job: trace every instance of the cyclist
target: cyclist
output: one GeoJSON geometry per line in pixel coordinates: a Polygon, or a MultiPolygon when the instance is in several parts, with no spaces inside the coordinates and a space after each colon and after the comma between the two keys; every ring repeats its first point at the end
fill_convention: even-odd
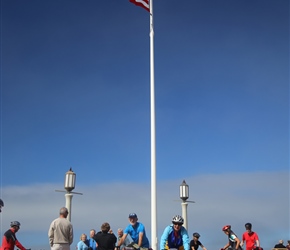
{"type": "Polygon", "coordinates": [[[166,227],[161,237],[160,244],[160,248],[161,250],[170,249],[174,248],[180,250],[190,250],[189,243],[189,238],[187,230],[182,226],[184,222],[184,219],[179,215],[175,215],[172,220],[172,224],[166,227]]]}
{"type": "Polygon", "coordinates": [[[145,227],[142,223],[138,222],[138,218],[136,214],[137,213],[130,213],[128,218],[130,223],[125,229],[122,237],[117,244],[117,248],[118,248],[124,243],[127,236],[128,234],[132,238],[133,242],[127,246],[137,249],[148,249],[149,247],[149,241],[146,235],[145,227]]]}
{"type": "Polygon", "coordinates": [[[10,225],[11,228],[5,232],[2,241],[2,245],[1,249],[4,250],[14,250],[14,248],[15,246],[21,250],[26,250],[26,248],[17,240],[16,236],[16,232],[18,232],[20,228],[20,223],[17,221],[13,221],[10,225]]]}
{"type": "Polygon", "coordinates": [[[250,223],[246,223],[245,226],[246,232],[243,233],[242,238],[241,245],[242,247],[245,241],[246,245],[246,250],[251,250],[256,248],[256,247],[260,248],[260,244],[258,234],[252,231],[252,224],[250,223]]]}
{"type": "Polygon", "coordinates": [[[242,250],[241,246],[240,245],[240,241],[236,234],[231,230],[231,226],[229,225],[227,225],[223,227],[222,230],[228,237],[228,242],[221,250],[229,249],[234,250],[242,250]]]}
{"type": "Polygon", "coordinates": [[[207,250],[199,240],[200,234],[196,232],[194,233],[193,234],[193,240],[190,241],[190,249],[193,250],[197,250],[200,245],[203,250],[207,250]]]}
{"type": "Polygon", "coordinates": [[[1,208],[4,207],[4,203],[2,199],[0,199],[0,214],[1,212],[1,208]]]}

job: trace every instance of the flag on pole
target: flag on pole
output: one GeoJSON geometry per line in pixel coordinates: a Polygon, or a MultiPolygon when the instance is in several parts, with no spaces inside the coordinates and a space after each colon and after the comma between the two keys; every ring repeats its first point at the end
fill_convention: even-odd
{"type": "Polygon", "coordinates": [[[150,0],[130,0],[130,2],[145,9],[149,12],[150,12],[149,1],[150,0]]]}

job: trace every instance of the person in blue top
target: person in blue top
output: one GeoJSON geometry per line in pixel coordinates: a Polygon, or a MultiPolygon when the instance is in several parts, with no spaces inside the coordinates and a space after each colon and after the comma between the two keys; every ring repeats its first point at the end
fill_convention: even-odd
{"type": "Polygon", "coordinates": [[[88,250],[97,250],[97,244],[94,238],[92,237],[94,237],[96,233],[95,229],[91,229],[90,231],[90,235],[89,235],[90,237],[88,239],[88,245],[90,249],[88,250]]]}
{"type": "Polygon", "coordinates": [[[190,248],[189,242],[189,238],[187,230],[182,226],[184,222],[183,218],[179,215],[175,215],[172,220],[172,224],[166,227],[161,237],[160,242],[160,250],[171,249],[185,250],[189,250],[190,248]]]}
{"type": "Polygon", "coordinates": [[[87,235],[85,234],[81,234],[80,240],[77,245],[77,250],[88,250],[88,244],[87,235]]]}
{"type": "Polygon", "coordinates": [[[118,243],[118,247],[120,247],[123,243],[128,235],[130,235],[134,243],[132,245],[134,248],[147,249],[149,248],[149,241],[146,235],[145,228],[143,224],[139,222],[138,223],[138,218],[136,214],[134,213],[130,213],[129,216],[129,220],[130,224],[125,228],[124,233],[122,237],[119,241],[118,243]]]}

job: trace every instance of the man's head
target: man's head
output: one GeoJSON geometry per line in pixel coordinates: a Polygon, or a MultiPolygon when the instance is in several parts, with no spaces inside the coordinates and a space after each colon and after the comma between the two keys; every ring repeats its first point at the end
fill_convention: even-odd
{"type": "Polygon", "coordinates": [[[247,233],[250,233],[252,228],[252,224],[250,223],[246,223],[245,225],[245,229],[249,232],[247,233]]]}
{"type": "Polygon", "coordinates": [[[123,236],[123,229],[121,228],[120,227],[117,231],[118,236],[121,237],[123,236]]]}
{"type": "Polygon", "coordinates": [[[95,234],[96,233],[94,229],[91,229],[90,232],[90,238],[94,238],[93,237],[95,234]]]}
{"type": "Polygon", "coordinates": [[[129,216],[129,221],[132,226],[136,225],[136,224],[138,220],[138,218],[136,214],[134,213],[130,213],[129,216]]]}
{"type": "Polygon", "coordinates": [[[179,231],[181,228],[184,222],[184,220],[180,215],[176,215],[172,218],[173,228],[175,231],[179,231]]]}
{"type": "Polygon", "coordinates": [[[20,223],[17,221],[13,221],[10,223],[10,227],[13,228],[16,233],[20,228],[20,223]]]}
{"type": "Polygon", "coordinates": [[[283,240],[279,240],[279,244],[283,244],[285,242],[283,240]]]}
{"type": "Polygon", "coordinates": [[[106,222],[102,224],[101,227],[101,231],[106,233],[109,232],[110,228],[110,224],[106,222]]]}
{"type": "Polygon", "coordinates": [[[59,215],[60,213],[60,217],[67,218],[68,214],[69,213],[67,208],[66,207],[62,207],[60,210],[59,215]]]}
{"type": "Polygon", "coordinates": [[[1,212],[1,208],[4,207],[4,203],[2,199],[0,199],[0,214],[1,212]]]}

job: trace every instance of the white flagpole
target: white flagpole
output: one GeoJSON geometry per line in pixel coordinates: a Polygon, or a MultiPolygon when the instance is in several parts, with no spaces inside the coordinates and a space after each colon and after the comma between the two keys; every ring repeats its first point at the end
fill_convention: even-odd
{"type": "Polygon", "coordinates": [[[150,0],[150,5],[149,3],[150,9],[150,96],[151,130],[151,246],[154,250],[158,250],[157,243],[157,207],[156,202],[157,204],[156,191],[156,148],[155,117],[155,107],[154,72],[154,40],[153,5],[153,0],[150,0]]]}

